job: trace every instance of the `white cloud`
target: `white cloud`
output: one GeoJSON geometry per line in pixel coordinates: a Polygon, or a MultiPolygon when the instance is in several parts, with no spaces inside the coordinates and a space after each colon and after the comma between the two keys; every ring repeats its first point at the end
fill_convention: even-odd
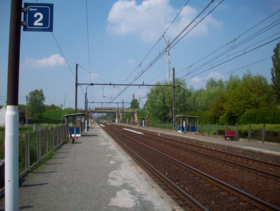
{"type": "Polygon", "coordinates": [[[208,79],[209,80],[211,78],[216,79],[214,80],[218,80],[222,78],[223,80],[225,77],[225,75],[221,75],[221,73],[217,72],[212,72],[207,75],[208,76],[202,77],[196,77],[192,78],[190,85],[194,85],[200,83],[202,84],[202,82],[206,83],[208,79]]]}
{"type": "Polygon", "coordinates": [[[134,60],[133,59],[129,59],[127,62],[131,64],[135,63],[134,62],[134,60]]]}
{"type": "MultiPolygon", "coordinates": [[[[107,31],[112,32],[119,35],[134,34],[140,35],[141,40],[146,41],[153,41],[158,39],[166,29],[177,14],[179,10],[174,8],[169,4],[169,0],[144,0],[141,5],[137,5],[135,0],[118,0],[112,7],[107,18],[108,24],[107,31]]],[[[174,37],[186,27],[190,22],[198,13],[196,9],[192,7],[187,5],[176,20],[168,31],[166,36],[169,37],[169,36],[174,37]]],[[[223,23],[217,20],[210,15],[206,19],[201,22],[190,34],[193,36],[204,35],[208,33],[208,29],[210,25],[217,27],[223,23]]]]}
{"type": "Polygon", "coordinates": [[[44,68],[48,67],[61,66],[66,64],[65,59],[58,54],[54,54],[56,55],[53,55],[48,58],[38,59],[34,59],[27,57],[26,56],[25,60],[22,65],[23,68],[31,67],[34,68],[44,68]]]}
{"type": "Polygon", "coordinates": [[[90,78],[92,79],[96,79],[100,76],[98,74],[94,73],[90,73],[90,78]]]}
{"type": "Polygon", "coordinates": [[[225,75],[220,75],[222,74],[218,72],[212,72],[208,74],[205,78],[205,80],[207,80],[211,78],[215,78],[213,79],[218,80],[225,77],[223,76],[225,75]]]}
{"type": "Polygon", "coordinates": [[[194,77],[193,79],[192,77],[191,84],[191,85],[194,84],[202,82],[203,79],[199,77],[194,77]]]}

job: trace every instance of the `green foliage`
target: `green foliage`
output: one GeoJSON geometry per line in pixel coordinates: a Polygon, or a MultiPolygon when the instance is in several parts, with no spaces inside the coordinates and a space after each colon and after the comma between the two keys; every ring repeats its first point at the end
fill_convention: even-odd
{"type": "Polygon", "coordinates": [[[279,109],[275,106],[273,107],[268,108],[254,109],[248,110],[239,117],[237,121],[240,124],[247,124],[251,123],[260,124],[269,124],[267,123],[274,124],[280,124],[280,109],[279,109]]]}
{"type": "Polygon", "coordinates": [[[98,117],[97,116],[97,120],[107,120],[106,114],[105,116],[104,114],[98,117]]]}
{"type": "MultiPolygon", "coordinates": [[[[57,110],[46,110],[43,114],[42,120],[43,119],[58,120],[62,119],[61,118],[61,109],[57,110]]],[[[75,109],[71,108],[67,108],[63,110],[62,111],[62,117],[64,120],[64,115],[71,114],[75,113],[75,109]]]]}
{"type": "MultiPolygon", "coordinates": [[[[173,88],[168,86],[157,86],[152,88],[148,98],[146,102],[145,106],[147,109],[147,113],[151,118],[151,119],[164,121],[169,120],[173,118],[173,88]]],[[[176,113],[182,113],[184,110],[184,102],[188,95],[188,91],[186,87],[185,81],[181,79],[176,79],[175,84],[180,86],[176,88],[175,92],[176,106],[176,113]]],[[[169,83],[166,81],[162,83],[158,82],[156,83],[159,85],[170,85],[173,83],[169,83]]],[[[185,105],[185,109],[187,110],[186,107],[185,105]]]]}
{"type": "Polygon", "coordinates": [[[218,123],[224,125],[226,123],[232,125],[236,124],[235,123],[235,119],[231,118],[233,117],[228,116],[228,114],[224,113],[226,114],[221,115],[218,121],[218,123]]]}
{"type": "Polygon", "coordinates": [[[271,107],[273,104],[273,100],[271,94],[271,89],[268,83],[266,78],[258,74],[253,76],[249,70],[243,77],[241,82],[239,85],[233,82],[226,95],[228,100],[224,104],[225,111],[229,117],[237,119],[241,115],[248,110],[253,109],[258,109],[266,107],[271,107]]]}
{"type": "Polygon", "coordinates": [[[59,106],[57,106],[53,104],[49,105],[45,105],[45,107],[47,111],[50,110],[61,110],[61,107],[59,106]]]}
{"type": "Polygon", "coordinates": [[[131,113],[126,113],[123,115],[123,119],[126,120],[128,119],[130,122],[131,118],[131,115],[132,117],[131,113]]]}
{"type": "Polygon", "coordinates": [[[45,104],[44,106],[45,99],[45,95],[44,97],[43,91],[42,89],[38,90],[37,89],[35,90],[30,92],[29,94],[29,98],[28,109],[30,114],[33,119],[39,119],[43,117],[43,114],[45,110],[45,104]]]}
{"type": "MultiPolygon", "coordinates": [[[[22,104],[19,104],[18,107],[21,108],[26,111],[26,105],[22,104]]],[[[29,114],[29,111],[28,112],[29,114]]]]}
{"type": "Polygon", "coordinates": [[[209,113],[211,117],[215,119],[215,121],[218,121],[221,116],[224,115],[225,111],[224,106],[225,101],[226,103],[226,92],[220,92],[220,94],[213,100],[209,106],[209,113]]]}
{"type": "Polygon", "coordinates": [[[280,104],[280,43],[278,43],[274,49],[273,51],[274,53],[273,57],[272,55],[273,68],[271,68],[271,72],[272,78],[271,77],[272,83],[272,92],[277,103],[280,104]]]}
{"type": "Polygon", "coordinates": [[[139,108],[139,103],[137,99],[132,99],[131,101],[130,108],[134,109],[132,108],[136,109],[139,108]]]}

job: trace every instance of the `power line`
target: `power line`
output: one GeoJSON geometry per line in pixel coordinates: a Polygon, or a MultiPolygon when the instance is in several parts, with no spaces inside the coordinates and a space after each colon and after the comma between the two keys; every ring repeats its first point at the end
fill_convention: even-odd
{"type": "MultiPolygon", "coordinates": [[[[61,53],[65,61],[66,61],[67,65],[71,72],[74,78],[75,78],[75,76],[66,58],[57,40],[52,31],[51,33],[61,53]]],[[[37,4],[39,2],[36,0],[37,4]]]]}
{"type": "Polygon", "coordinates": [[[88,11],[87,0],[86,1],[86,13],[87,27],[87,34],[88,48],[88,53],[89,67],[89,71],[90,69],[90,50],[89,41],[89,37],[88,22],[88,11]]]}
{"type": "MultiPolygon", "coordinates": [[[[235,41],[248,32],[265,21],[267,20],[280,11],[279,9],[278,11],[274,13],[268,17],[240,35],[231,41],[216,50],[199,60],[188,67],[181,70],[182,71],[177,72],[177,75],[183,71],[190,68],[195,64],[210,56],[229,44],[234,44],[228,49],[211,59],[204,63],[198,67],[191,71],[190,71],[183,76],[181,77],[185,77],[198,70],[200,70],[203,68],[207,68],[206,64],[210,64],[208,66],[211,66],[216,63],[225,59],[227,58],[224,58],[216,62],[211,64],[210,63],[226,54],[230,53],[229,52],[234,50],[253,39],[272,28],[280,24],[279,19],[271,23],[248,37],[236,44],[235,45],[235,41]]],[[[231,56],[239,52],[244,51],[248,48],[253,46],[277,34],[279,34],[279,32],[258,42],[239,51],[229,56],[231,56]]],[[[155,78],[155,79],[159,78],[161,75],[155,78]]]]}
{"type": "MultiPolygon", "coordinates": [[[[230,61],[239,57],[243,55],[251,52],[270,43],[278,39],[280,39],[280,37],[277,38],[272,40],[259,46],[255,48],[250,50],[251,51],[244,52],[244,53],[239,55],[235,57],[225,61],[217,65],[207,69],[201,72],[196,74],[191,77],[190,77],[186,79],[192,78],[192,77],[200,74],[214,68],[230,61]]],[[[187,76],[182,76],[185,77],[187,76]]]]}
{"type": "MultiPolygon", "coordinates": [[[[228,58],[238,53],[242,52],[246,52],[246,49],[251,48],[251,47],[264,41],[265,40],[266,40],[280,33],[280,32],[277,33],[262,40],[251,45],[236,52],[215,62],[203,67],[199,67],[194,70],[187,73],[183,76],[180,77],[185,77],[191,74],[192,72],[201,70],[205,68],[209,68],[207,67],[212,66],[215,64],[228,58]]],[[[243,54],[245,53],[241,54],[241,55],[245,55],[243,54]]]]}
{"type": "MultiPolygon", "coordinates": [[[[222,74],[218,75],[214,77],[210,77],[212,78],[216,78],[230,73],[236,71],[250,66],[261,62],[265,61],[269,59],[271,59],[271,57],[268,57],[257,61],[241,67],[235,69],[222,74]]],[[[205,80],[195,83],[188,85],[190,86],[204,82],[210,80],[208,79],[206,80],[205,80]]],[[[147,95],[140,97],[140,99],[146,98],[149,96],[147,95]]]]}
{"type": "Polygon", "coordinates": [[[91,74],[95,77],[102,81],[102,82],[106,83],[106,82],[96,75],[82,66],[79,64],[80,67],[86,71],[91,74]]]}
{"type": "MultiPolygon", "coordinates": [[[[235,42],[238,39],[256,27],[276,14],[280,11],[279,9],[278,11],[274,13],[257,24],[249,29],[249,30],[246,31],[229,42],[225,44],[216,50],[207,55],[201,59],[197,61],[191,65],[186,68],[183,69],[177,73],[177,74],[183,71],[184,70],[185,70],[192,67],[194,65],[206,58],[215,53],[224,47],[230,44],[235,42]]],[[[255,34],[258,33],[257,31],[255,34]]],[[[277,22],[279,20],[278,18],[277,22]]],[[[271,25],[270,23],[269,27],[271,25]]],[[[260,29],[259,33],[261,31],[260,29]]]]}
{"type": "Polygon", "coordinates": [[[142,60],[140,63],[132,72],[122,83],[124,83],[138,68],[142,66],[142,64],[144,61],[152,51],[155,47],[165,35],[166,33],[177,18],[179,15],[183,10],[188,3],[190,1],[188,0],[183,6],[179,12],[173,20],[169,25],[162,35],[159,39],[154,45],[151,49],[142,60]]]}
{"type": "MultiPolygon", "coordinates": [[[[167,47],[165,47],[165,49],[160,52],[159,55],[154,58],[135,78],[130,82],[130,85],[129,85],[123,90],[115,97],[113,99],[111,102],[112,102],[118,97],[126,90],[127,90],[129,86],[135,82],[140,77],[151,67],[164,55],[165,55],[167,47]]],[[[172,44],[179,38],[190,25],[191,24],[213,3],[213,0],[192,20],[190,24],[189,24],[175,37],[171,43],[172,44]]],[[[212,11],[217,8],[218,5],[219,5],[225,0],[222,0],[216,7],[207,14],[203,19],[209,15],[212,11]]],[[[175,44],[176,45],[178,42],[175,43],[175,44]]],[[[197,26],[198,24],[194,25],[197,26]]],[[[192,30],[194,28],[193,26],[192,30]]],[[[180,38],[179,42],[181,40],[180,38]]],[[[171,46],[174,47],[174,46],[175,45],[171,46]]],[[[201,22],[200,20],[199,23],[201,22]]]]}
{"type": "MultiPolygon", "coordinates": [[[[269,59],[271,59],[271,57],[266,58],[261,60],[259,60],[255,62],[241,67],[227,72],[216,76],[214,77],[210,77],[213,78],[214,78],[222,76],[235,71],[239,70],[252,65],[265,61],[269,59]]],[[[210,80],[208,79],[206,80],[205,80],[192,84],[188,85],[190,86],[204,82],[210,80]]]]}

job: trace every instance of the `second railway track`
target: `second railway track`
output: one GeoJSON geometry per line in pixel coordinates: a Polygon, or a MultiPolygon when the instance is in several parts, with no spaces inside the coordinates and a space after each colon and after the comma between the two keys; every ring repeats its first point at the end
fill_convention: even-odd
{"type": "MultiPolygon", "coordinates": [[[[196,200],[200,202],[206,209],[215,210],[223,210],[227,209],[232,210],[232,208],[239,210],[280,210],[279,208],[267,202],[245,192],[224,182],[194,168],[174,158],[148,146],[135,138],[135,134],[125,131],[121,127],[117,127],[113,125],[107,126],[107,124],[104,128],[108,133],[124,147],[125,146],[130,150],[126,149],[129,153],[136,154],[147,162],[160,172],[175,184],[176,184],[185,192],[189,194],[196,200]]],[[[179,204],[184,208],[188,209],[193,208],[193,205],[187,204],[183,204],[187,201],[181,197],[180,194],[174,194],[174,191],[171,191],[171,195],[175,200],[179,197],[179,204]]],[[[145,136],[138,135],[139,140],[145,136]]],[[[168,188],[162,188],[168,190],[165,192],[170,192],[168,188]]]]}

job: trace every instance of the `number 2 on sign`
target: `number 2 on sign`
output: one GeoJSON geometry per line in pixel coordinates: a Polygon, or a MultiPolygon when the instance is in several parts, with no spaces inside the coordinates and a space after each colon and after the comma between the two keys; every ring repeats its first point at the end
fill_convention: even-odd
{"type": "Polygon", "coordinates": [[[44,24],[39,22],[43,19],[43,14],[38,12],[34,14],[35,19],[38,15],[40,17],[34,22],[34,26],[41,26],[44,24]]]}

